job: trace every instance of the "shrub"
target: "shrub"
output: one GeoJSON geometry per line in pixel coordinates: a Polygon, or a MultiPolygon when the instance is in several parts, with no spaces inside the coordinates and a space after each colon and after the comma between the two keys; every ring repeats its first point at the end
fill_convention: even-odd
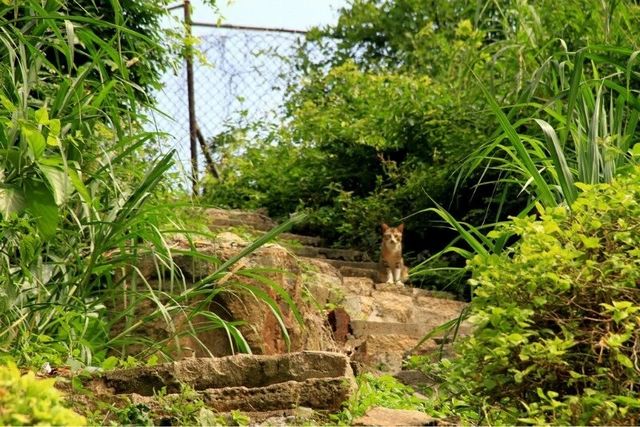
{"type": "Polygon", "coordinates": [[[474,334],[459,344],[459,357],[438,367],[444,374],[447,405],[457,401],[454,411],[481,423],[534,424],[637,424],[640,420],[640,400],[637,389],[640,372],[638,356],[640,345],[640,202],[640,166],[627,176],[620,177],[610,184],[578,185],[583,191],[572,207],[541,208],[540,218],[515,218],[500,231],[520,236],[518,243],[501,255],[476,256],[470,263],[475,297],[471,304],[471,320],[476,326],[474,334]]]}
{"type": "Polygon", "coordinates": [[[63,405],[61,395],[54,387],[55,379],[37,380],[33,372],[22,375],[14,364],[10,364],[6,366],[0,366],[0,425],[86,425],[86,419],[63,405]]]}

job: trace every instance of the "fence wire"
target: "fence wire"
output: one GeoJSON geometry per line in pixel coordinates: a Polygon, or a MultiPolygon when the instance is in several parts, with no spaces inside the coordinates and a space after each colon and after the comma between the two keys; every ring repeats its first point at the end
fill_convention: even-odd
{"type": "MultiPolygon", "coordinates": [[[[203,136],[208,140],[235,125],[244,125],[258,121],[276,121],[285,96],[286,85],[291,78],[293,70],[291,61],[305,35],[297,32],[221,28],[210,28],[208,34],[199,36],[201,43],[197,46],[206,59],[205,63],[194,59],[194,84],[196,119],[203,136]]],[[[163,89],[155,94],[158,110],[165,114],[152,113],[154,124],[158,130],[168,135],[167,144],[176,149],[182,172],[188,177],[190,170],[189,122],[186,68],[183,64],[177,72],[165,75],[162,80],[163,89]]],[[[199,152],[200,171],[204,170],[203,156],[199,152]]]]}

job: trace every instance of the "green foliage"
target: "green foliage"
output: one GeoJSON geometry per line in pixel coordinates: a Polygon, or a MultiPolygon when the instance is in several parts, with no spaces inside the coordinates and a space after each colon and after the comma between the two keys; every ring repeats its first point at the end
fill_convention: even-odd
{"type": "Polygon", "coordinates": [[[477,329],[458,346],[459,358],[443,362],[438,369],[444,380],[442,405],[475,423],[504,424],[637,424],[640,419],[640,400],[635,389],[640,373],[637,358],[637,349],[640,342],[637,325],[640,320],[640,294],[637,286],[640,280],[640,167],[608,184],[578,184],[582,192],[571,207],[539,208],[540,217],[516,218],[490,234],[493,238],[501,234],[514,234],[521,240],[501,254],[477,255],[470,263],[475,298],[471,302],[471,320],[477,329]]]}
{"type": "Polygon", "coordinates": [[[581,164],[577,161],[600,142],[600,156],[589,158],[601,173],[611,177],[612,161],[619,167],[634,136],[636,118],[628,110],[636,101],[633,51],[637,49],[639,12],[633,2],[568,1],[560,3],[549,0],[529,4],[520,1],[354,0],[341,10],[338,24],[309,32],[306,43],[323,49],[325,55],[317,60],[303,53],[297,64],[303,76],[292,84],[282,127],[269,132],[269,137],[249,140],[232,131],[213,142],[214,150],[221,150],[224,173],[220,182],[212,181],[207,185],[207,201],[233,207],[267,207],[271,215],[280,218],[303,208],[310,213],[306,231],[322,234],[339,245],[358,245],[374,253],[377,249],[377,223],[407,221],[407,250],[413,264],[440,251],[453,235],[434,220],[407,215],[438,204],[447,207],[453,216],[477,225],[502,220],[526,207],[531,189],[544,196],[546,203],[556,203],[560,191],[568,192],[569,200],[576,195],[568,179],[581,164]],[[511,131],[489,136],[498,125],[511,125],[511,131]],[[550,124],[560,134],[556,145],[549,127],[535,118],[550,124]],[[497,105],[512,105],[511,110],[503,113],[497,105]],[[234,139],[231,150],[224,139],[234,139]]]}
{"type": "Polygon", "coordinates": [[[349,425],[357,418],[365,414],[367,410],[373,407],[384,407],[394,409],[401,409],[426,410],[428,402],[415,396],[413,389],[400,383],[396,379],[389,375],[374,376],[373,374],[365,373],[357,377],[358,390],[345,405],[345,408],[339,413],[330,416],[331,421],[339,425],[349,425]]]}
{"type": "Polygon", "coordinates": [[[561,54],[562,62],[543,65],[537,73],[539,79],[550,79],[556,86],[549,102],[543,104],[536,101],[514,107],[512,114],[518,109],[521,116],[529,113],[533,116],[522,118],[513,125],[485,87],[480,83],[490,104],[491,109],[498,118],[502,131],[497,137],[474,152],[467,161],[467,173],[492,166],[499,170],[504,178],[517,182],[525,191],[530,193],[545,206],[553,206],[559,203],[571,204],[576,198],[579,191],[574,182],[594,183],[610,181],[618,169],[623,169],[634,162],[630,149],[639,141],[636,132],[640,110],[640,105],[636,100],[639,74],[630,72],[636,61],[636,54],[626,48],[601,47],[585,48],[577,54],[561,54]],[[597,79],[598,67],[612,68],[617,72],[597,79]],[[597,78],[590,79],[584,66],[588,66],[597,78]],[[589,61],[584,59],[597,53],[597,59],[589,61]],[[559,134],[549,122],[558,124],[559,134]]]}
{"type": "MultiPolygon", "coordinates": [[[[0,351],[14,355],[19,362],[39,368],[45,362],[76,367],[100,365],[109,351],[119,351],[132,344],[145,343],[143,358],[166,349],[165,342],[150,342],[144,335],[144,327],[151,322],[164,321],[172,331],[174,319],[183,314],[187,319],[184,333],[196,333],[189,323],[195,310],[210,320],[202,328],[225,328],[239,350],[250,351],[236,325],[193,303],[204,291],[186,290],[187,280],[174,265],[168,239],[180,232],[188,238],[201,230],[188,233],[163,178],[172,166],[172,153],[157,155],[156,135],[142,130],[141,99],[146,98],[139,85],[152,85],[157,70],[133,76],[131,59],[149,54],[149,65],[162,47],[157,45],[159,35],[139,34],[131,28],[150,30],[158,21],[151,17],[128,26],[135,17],[155,15],[163,2],[155,2],[144,12],[139,2],[128,3],[132,10],[122,9],[116,1],[89,5],[87,15],[73,15],[81,3],[27,1],[0,2],[0,219],[0,351]],[[142,259],[153,263],[157,270],[170,272],[153,287],[139,268],[142,259]],[[96,20],[95,7],[107,5],[96,20]]],[[[243,289],[266,301],[277,316],[281,308],[262,289],[243,289]]],[[[198,253],[194,245],[179,254],[221,265],[218,259],[198,253]]],[[[200,285],[210,286],[233,263],[229,263],[200,285]]],[[[208,293],[209,302],[218,292],[234,291],[232,283],[208,293]]]]}
{"type": "Polygon", "coordinates": [[[22,375],[14,364],[0,366],[0,424],[5,425],[86,425],[86,419],[64,406],[60,394],[54,387],[54,379],[41,380],[36,378],[32,371],[22,375]]]}

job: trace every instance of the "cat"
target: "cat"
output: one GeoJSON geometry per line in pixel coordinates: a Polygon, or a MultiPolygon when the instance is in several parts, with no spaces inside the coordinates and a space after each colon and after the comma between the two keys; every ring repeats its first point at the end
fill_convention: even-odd
{"type": "Polygon", "coordinates": [[[393,283],[403,285],[408,278],[408,269],[404,264],[402,256],[402,237],[404,229],[404,224],[394,227],[390,227],[386,224],[382,224],[382,241],[380,258],[378,267],[379,273],[379,282],[393,283]]]}

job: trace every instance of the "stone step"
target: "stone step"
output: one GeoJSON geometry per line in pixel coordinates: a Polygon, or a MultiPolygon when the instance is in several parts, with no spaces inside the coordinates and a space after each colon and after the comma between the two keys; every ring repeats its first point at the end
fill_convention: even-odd
{"type": "Polygon", "coordinates": [[[237,225],[245,224],[250,225],[255,229],[268,230],[276,226],[278,224],[266,215],[266,214],[259,212],[213,208],[208,208],[204,210],[204,212],[208,219],[210,224],[217,224],[226,225],[230,224],[237,225]]]}
{"type": "Polygon", "coordinates": [[[304,257],[337,260],[351,262],[370,262],[371,260],[369,256],[364,252],[356,250],[330,248],[314,246],[304,246],[300,247],[292,247],[291,249],[296,255],[304,257]]]}
{"type": "Polygon", "coordinates": [[[372,278],[368,277],[346,276],[348,277],[343,277],[343,287],[347,294],[358,295],[370,296],[374,290],[375,282],[372,278]]]}
{"type": "Polygon", "coordinates": [[[266,232],[270,230],[276,226],[276,223],[257,221],[253,221],[249,219],[237,218],[227,218],[221,217],[219,218],[211,219],[209,223],[209,228],[213,230],[228,229],[234,227],[248,228],[249,229],[262,232],[266,232]]]}
{"type": "MultiPolygon", "coordinates": [[[[374,335],[368,335],[358,338],[354,337],[346,344],[354,349],[350,359],[355,362],[358,374],[364,371],[384,372],[393,373],[400,371],[402,367],[404,356],[416,346],[419,342],[421,337],[399,334],[379,334],[374,335]]],[[[425,351],[430,352],[436,350],[438,346],[432,340],[428,340],[420,346],[418,353],[425,351]]]]}
{"type": "Polygon", "coordinates": [[[330,264],[337,268],[350,268],[368,270],[377,272],[378,267],[378,263],[369,261],[348,261],[336,259],[326,259],[325,261],[330,264]]]}
{"type": "Polygon", "coordinates": [[[207,358],[187,359],[155,366],[108,371],[101,377],[107,387],[113,389],[116,394],[133,392],[143,395],[153,395],[154,391],[166,387],[168,392],[180,392],[180,384],[188,384],[196,390],[203,390],[211,388],[234,387],[246,386],[250,388],[261,387],[288,381],[302,381],[313,378],[325,378],[346,377],[350,373],[348,359],[343,354],[318,351],[306,351],[277,355],[255,355],[241,354],[216,358],[207,358]]]}
{"type": "Polygon", "coordinates": [[[188,385],[196,391],[208,407],[217,411],[268,411],[293,408],[303,406],[315,409],[337,411],[356,389],[349,359],[344,354],[318,351],[300,352],[266,356],[242,354],[217,358],[192,358],[154,366],[107,371],[91,381],[91,386],[97,390],[108,391],[111,395],[126,396],[137,395],[141,403],[153,403],[155,393],[164,388],[170,400],[170,395],[179,396],[182,385],[188,385]]]}
{"type": "Polygon", "coordinates": [[[421,338],[428,332],[423,324],[415,323],[385,322],[361,320],[351,320],[350,324],[354,337],[359,338],[374,335],[401,335],[410,337],[421,338]]]}
{"type": "Polygon", "coordinates": [[[390,409],[382,407],[375,407],[368,409],[364,415],[352,421],[353,426],[415,426],[435,426],[440,425],[439,420],[421,411],[401,409],[390,409]]]}
{"type": "MultiPolygon", "coordinates": [[[[292,233],[281,233],[276,237],[285,244],[289,244],[294,247],[301,245],[314,247],[317,246],[322,246],[326,244],[325,240],[322,237],[303,235],[292,233]]],[[[223,231],[227,230],[231,227],[241,227],[246,228],[257,235],[261,235],[272,229],[263,230],[257,229],[248,224],[232,221],[227,221],[228,225],[220,224],[209,224],[209,229],[213,231],[223,231]]]]}
{"type": "Polygon", "coordinates": [[[354,267],[344,266],[338,268],[343,277],[353,277],[368,278],[373,281],[377,281],[378,277],[378,271],[368,268],[360,268],[354,267]]]}
{"type": "Polygon", "coordinates": [[[314,236],[303,235],[291,233],[283,233],[278,236],[279,239],[286,240],[301,244],[305,246],[322,246],[326,244],[326,241],[322,237],[314,236]]]}

